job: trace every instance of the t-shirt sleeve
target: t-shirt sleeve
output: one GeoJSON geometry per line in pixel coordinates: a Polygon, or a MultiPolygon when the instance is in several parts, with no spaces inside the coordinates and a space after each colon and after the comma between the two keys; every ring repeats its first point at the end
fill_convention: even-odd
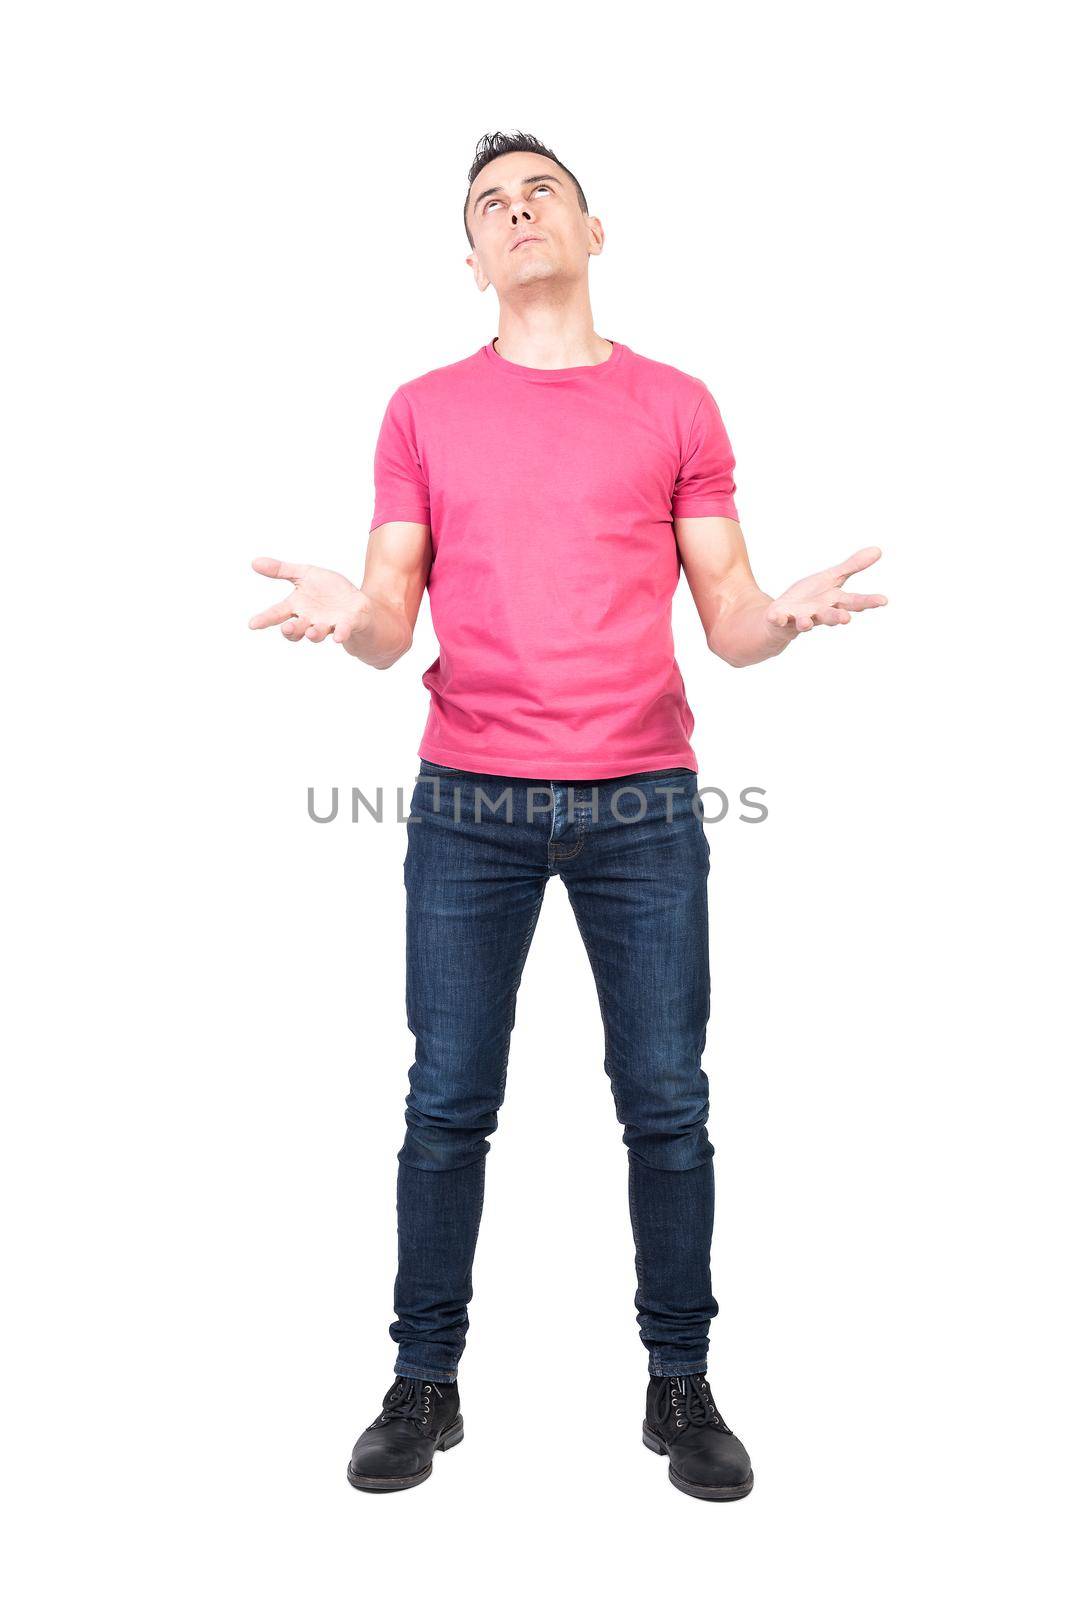
{"type": "Polygon", "coordinates": [[[381,426],[374,457],[374,475],[375,497],[371,529],[390,521],[416,522],[429,526],[431,521],[429,491],[421,459],[411,405],[402,390],[398,388],[390,399],[381,426]]]}
{"type": "Polygon", "coordinates": [[[702,382],[699,402],[691,424],[672,499],[673,517],[719,516],[738,520],[734,497],[735,491],[734,473],[735,459],[716,401],[702,382]]]}

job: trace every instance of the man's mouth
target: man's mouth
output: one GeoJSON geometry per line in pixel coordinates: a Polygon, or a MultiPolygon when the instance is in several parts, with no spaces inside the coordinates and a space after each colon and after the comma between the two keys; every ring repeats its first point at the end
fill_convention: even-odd
{"type": "Polygon", "coordinates": [[[534,242],[544,242],[542,236],[532,235],[524,235],[517,239],[510,248],[511,252],[527,243],[534,242]]]}

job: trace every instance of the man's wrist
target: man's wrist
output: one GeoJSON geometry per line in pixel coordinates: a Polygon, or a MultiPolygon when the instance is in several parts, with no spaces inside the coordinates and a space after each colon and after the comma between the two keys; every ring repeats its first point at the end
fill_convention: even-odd
{"type": "Polygon", "coordinates": [[[343,646],[351,655],[360,653],[357,647],[362,643],[366,645],[366,636],[373,623],[374,615],[373,601],[359,589],[355,589],[352,606],[347,608],[342,618],[348,625],[348,631],[343,646]]]}
{"type": "Polygon", "coordinates": [[[765,609],[762,619],[764,634],[769,647],[769,654],[779,654],[788,646],[796,635],[792,625],[788,623],[782,625],[772,622],[768,614],[770,607],[765,609]]]}

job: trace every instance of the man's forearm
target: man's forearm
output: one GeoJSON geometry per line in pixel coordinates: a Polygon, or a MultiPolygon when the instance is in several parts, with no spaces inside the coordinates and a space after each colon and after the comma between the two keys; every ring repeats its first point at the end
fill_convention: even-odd
{"type": "Polygon", "coordinates": [[[738,667],[754,664],[782,653],[795,635],[792,631],[773,626],[768,620],[768,611],[773,602],[773,598],[756,588],[749,590],[734,603],[721,609],[707,635],[708,647],[729,664],[738,667]]]}
{"type": "Polygon", "coordinates": [[[834,567],[825,568],[797,581],[774,599],[761,590],[752,573],[741,528],[735,519],[708,516],[675,518],[675,533],[681,561],[704,628],[709,648],[732,666],[743,667],[778,655],[801,633],[811,632],[814,627],[848,624],[853,613],[886,604],[885,595],[855,593],[844,588],[846,578],[872,565],[882,554],[877,546],[865,547],[834,567]]]}
{"type": "Polygon", "coordinates": [[[411,648],[413,636],[412,628],[402,606],[384,601],[360,591],[367,604],[356,617],[343,641],[343,646],[349,654],[382,671],[392,665],[411,648]]]}

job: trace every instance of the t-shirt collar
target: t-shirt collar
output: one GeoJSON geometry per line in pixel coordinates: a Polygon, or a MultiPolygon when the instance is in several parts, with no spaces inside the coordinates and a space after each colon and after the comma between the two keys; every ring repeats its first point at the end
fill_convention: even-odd
{"type": "Polygon", "coordinates": [[[618,341],[610,341],[613,346],[611,354],[605,361],[598,363],[553,369],[533,368],[513,362],[503,357],[495,348],[492,338],[483,348],[484,353],[496,370],[529,382],[556,383],[566,382],[578,378],[600,374],[614,368],[619,364],[626,347],[618,341]]]}

